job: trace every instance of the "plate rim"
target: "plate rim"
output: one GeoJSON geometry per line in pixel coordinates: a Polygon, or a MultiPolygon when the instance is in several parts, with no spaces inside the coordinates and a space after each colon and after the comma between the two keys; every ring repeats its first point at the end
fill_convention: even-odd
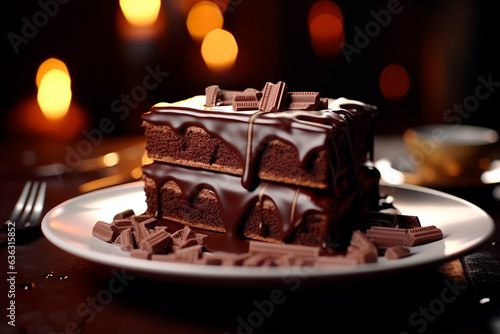
{"type": "MultiPolygon", "coordinates": [[[[108,193],[143,191],[143,181],[136,181],[89,192],[69,199],[50,209],[42,220],[41,226],[44,236],[54,245],[66,252],[89,261],[115,268],[122,268],[143,276],[158,278],[162,280],[193,280],[197,282],[207,279],[206,283],[212,280],[220,281],[229,279],[241,282],[258,281],[281,281],[288,275],[301,275],[308,278],[308,281],[327,279],[329,283],[351,277],[365,277],[369,275],[377,276],[383,274],[445,262],[469,252],[481,245],[493,234],[495,228],[493,219],[485,211],[474,204],[456,196],[441,191],[412,184],[393,185],[380,181],[381,194],[384,188],[391,188],[407,190],[446,198],[466,206],[483,216],[486,229],[477,242],[461,251],[418,263],[405,263],[403,258],[396,261],[404,261],[393,267],[380,265],[380,262],[353,266],[342,266],[327,268],[312,268],[302,267],[280,268],[262,268],[228,267],[162,262],[132,258],[115,254],[104,253],[94,249],[73,246],[55,233],[50,227],[51,217],[59,210],[75,202],[84,201],[99,195],[103,196],[108,193]]],[[[107,244],[111,247],[117,247],[117,245],[107,244]]]]}

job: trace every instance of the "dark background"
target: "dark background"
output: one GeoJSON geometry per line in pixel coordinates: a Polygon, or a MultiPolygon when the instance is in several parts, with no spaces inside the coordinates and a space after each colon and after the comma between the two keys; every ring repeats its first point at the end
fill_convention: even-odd
{"type": "MultiPolygon", "coordinates": [[[[72,80],[73,100],[84,108],[90,119],[89,128],[96,127],[103,117],[117,119],[111,109],[112,102],[142,82],[147,66],[169,72],[168,77],[137,106],[125,120],[116,121],[116,129],[108,135],[141,134],[140,115],[158,101],[174,101],[203,93],[206,86],[215,84],[228,89],[262,88],[266,81],[284,80],[291,90],[319,91],[323,96],[336,97],[343,96],[376,105],[381,109],[376,131],[380,134],[400,134],[409,126],[432,123],[445,123],[443,116],[447,110],[473,96],[480,82],[479,77],[500,83],[498,41],[498,15],[493,1],[451,0],[427,1],[401,0],[402,12],[392,16],[389,24],[364,47],[348,61],[342,53],[335,58],[323,59],[316,57],[310,43],[307,22],[308,10],[315,1],[233,0],[224,14],[224,29],[231,31],[238,42],[239,54],[235,65],[230,72],[214,73],[207,68],[199,52],[200,44],[192,40],[185,26],[186,15],[180,8],[187,8],[197,1],[181,0],[164,0],[161,7],[167,21],[164,30],[149,43],[128,42],[117,28],[120,12],[118,1],[49,0],[33,1],[8,1],[2,3],[2,77],[1,130],[2,138],[10,137],[18,131],[6,120],[19,101],[36,94],[35,77],[38,66],[49,57],[59,58],[67,64],[72,80]],[[382,69],[393,61],[405,67],[410,77],[410,90],[403,100],[386,102],[377,83],[382,69]],[[58,3],[56,13],[15,51],[8,37],[10,32],[21,36],[25,17],[29,22],[42,8],[41,3],[58,3]]],[[[335,1],[343,11],[345,42],[355,46],[356,28],[364,30],[367,23],[374,20],[372,12],[386,9],[390,1],[349,1],[335,1]]],[[[500,124],[497,120],[499,92],[493,91],[487,99],[481,100],[477,108],[460,119],[462,123],[486,126],[500,130],[500,124]]]]}

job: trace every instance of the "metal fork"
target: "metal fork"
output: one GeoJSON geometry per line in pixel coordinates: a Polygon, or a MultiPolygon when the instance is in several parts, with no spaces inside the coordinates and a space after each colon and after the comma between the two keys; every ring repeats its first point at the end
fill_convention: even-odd
{"type": "Polygon", "coordinates": [[[10,217],[5,225],[10,226],[14,225],[17,230],[23,230],[32,228],[40,225],[40,219],[43,209],[45,200],[46,188],[46,182],[30,181],[27,181],[17,202],[10,217]]]}

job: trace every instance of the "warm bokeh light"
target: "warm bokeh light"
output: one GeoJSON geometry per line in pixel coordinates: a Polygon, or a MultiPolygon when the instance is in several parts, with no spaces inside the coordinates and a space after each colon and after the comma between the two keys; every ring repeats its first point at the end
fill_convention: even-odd
{"type": "Polygon", "coordinates": [[[107,167],[111,167],[116,165],[119,163],[120,159],[120,157],[118,153],[116,152],[110,152],[112,153],[105,154],[102,158],[103,165],[107,167]]]}
{"type": "Polygon", "coordinates": [[[345,41],[345,36],[343,26],[344,21],[342,13],[338,5],[332,2],[324,0],[322,0],[315,3],[310,9],[308,17],[308,23],[311,45],[316,55],[322,58],[331,58],[337,56],[341,51],[341,46],[345,41]]]}
{"type": "Polygon", "coordinates": [[[153,25],[156,21],[158,17],[161,6],[161,0],[120,0],[120,7],[125,17],[130,24],[136,26],[140,27],[144,27],[153,25]]]}
{"type": "Polygon", "coordinates": [[[321,14],[329,14],[334,16],[340,21],[343,27],[344,21],[342,12],[340,8],[336,3],[326,0],[321,0],[314,3],[309,10],[308,19],[309,26],[314,18],[321,14]]]}
{"type": "Polygon", "coordinates": [[[234,64],[236,60],[238,52],[238,45],[233,35],[228,31],[221,29],[215,29],[207,34],[202,43],[201,50],[202,55],[205,62],[210,69],[217,71],[230,69],[234,64]]]}
{"type": "Polygon", "coordinates": [[[409,91],[410,85],[410,81],[409,76],[405,68],[400,65],[395,63],[391,63],[384,68],[381,74],[379,79],[379,83],[380,89],[384,97],[389,100],[399,100],[405,97],[409,91]]]}
{"type": "Polygon", "coordinates": [[[36,85],[38,89],[40,87],[40,83],[45,74],[52,70],[56,69],[61,71],[67,74],[67,77],[69,81],[67,85],[71,85],[71,83],[68,69],[65,63],[62,61],[56,58],[50,58],[46,60],[39,66],[36,76],[36,85]]]}
{"type": "Polygon", "coordinates": [[[207,34],[215,29],[220,29],[223,27],[224,19],[222,13],[220,9],[217,5],[212,2],[208,1],[203,1],[196,4],[190,11],[188,15],[186,23],[188,31],[194,40],[198,41],[202,41],[207,34]]]}
{"type": "Polygon", "coordinates": [[[70,81],[68,74],[58,69],[54,69],[46,73],[43,77],[40,82],[37,96],[37,100],[42,111],[47,119],[55,121],[59,120],[65,117],[71,103],[72,94],[71,90],[70,81]]]}
{"type": "Polygon", "coordinates": [[[74,138],[84,129],[88,122],[88,118],[84,109],[73,100],[73,94],[71,88],[71,80],[67,66],[61,60],[54,58],[49,58],[40,65],[36,74],[36,84],[39,90],[34,94],[20,101],[13,107],[6,120],[7,124],[18,133],[31,136],[42,136],[45,138],[69,139],[74,138]]]}

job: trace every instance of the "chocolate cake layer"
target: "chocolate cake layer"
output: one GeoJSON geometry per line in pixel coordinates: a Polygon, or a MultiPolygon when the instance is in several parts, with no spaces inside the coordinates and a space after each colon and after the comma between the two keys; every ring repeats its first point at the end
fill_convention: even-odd
{"type": "Polygon", "coordinates": [[[272,182],[261,181],[255,189],[249,191],[243,187],[238,176],[158,162],[143,167],[146,198],[149,214],[198,228],[220,232],[220,237],[212,237],[207,240],[208,250],[246,251],[247,244],[245,238],[274,242],[320,246],[326,248],[342,241],[354,224],[357,216],[377,206],[379,173],[374,169],[367,167],[362,168],[358,174],[359,184],[364,191],[358,191],[348,179],[340,178],[334,191],[313,189],[272,182]]]}
{"type": "Polygon", "coordinates": [[[279,110],[270,112],[257,109],[247,110],[258,105],[257,96],[251,101],[253,95],[260,96],[259,92],[255,90],[240,92],[224,92],[224,97],[232,96],[236,110],[220,101],[214,105],[206,106],[209,99],[216,100],[213,96],[200,96],[173,104],[158,104],[142,116],[147,143],[146,149],[149,156],[153,160],[233,174],[241,176],[241,182],[244,188],[251,189],[256,187],[260,179],[320,189],[333,189],[337,178],[350,170],[352,174],[356,174],[373,154],[372,120],[377,108],[355,101],[343,99],[329,100],[319,99],[319,95],[288,93],[284,89],[279,92],[294,97],[290,106],[302,107],[306,110],[282,110],[283,102],[277,104],[266,100],[265,110],[279,110]],[[328,107],[320,110],[307,109],[328,107]],[[313,103],[308,100],[318,101],[313,103]]]}

